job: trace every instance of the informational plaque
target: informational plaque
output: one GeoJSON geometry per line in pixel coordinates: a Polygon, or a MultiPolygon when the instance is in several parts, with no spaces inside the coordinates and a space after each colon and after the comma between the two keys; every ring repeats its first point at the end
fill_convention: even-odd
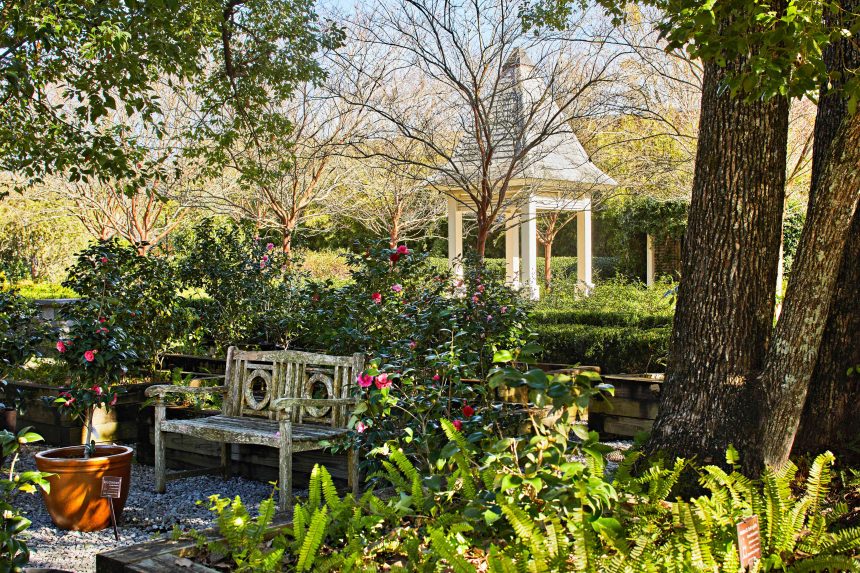
{"type": "Polygon", "coordinates": [[[121,498],[122,482],[122,477],[116,476],[102,476],[101,498],[108,498],[110,506],[111,518],[116,540],[119,541],[119,535],[116,521],[116,517],[113,505],[113,500],[121,498]]]}
{"type": "Polygon", "coordinates": [[[761,559],[761,544],[759,523],[758,516],[754,515],[745,519],[737,525],[737,531],[740,561],[742,567],[746,568],[753,564],[755,560],[761,559]]]}
{"type": "Polygon", "coordinates": [[[102,478],[101,497],[108,498],[117,499],[121,497],[122,477],[114,476],[105,476],[102,478]]]}

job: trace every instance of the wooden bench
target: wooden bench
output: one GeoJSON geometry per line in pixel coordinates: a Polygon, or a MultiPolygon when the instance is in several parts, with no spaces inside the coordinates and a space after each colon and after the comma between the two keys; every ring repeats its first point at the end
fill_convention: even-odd
{"type": "MultiPolygon", "coordinates": [[[[364,366],[363,354],[341,357],[294,351],[242,351],[230,346],[227,356],[224,385],[211,387],[195,387],[171,385],[151,386],[145,394],[156,399],[154,425],[156,491],[165,492],[167,481],[218,471],[225,477],[229,475],[229,444],[255,444],[279,449],[279,508],[285,510],[292,497],[292,456],[294,452],[323,449],[323,442],[345,435],[351,407],[357,401],[350,392],[364,366]],[[219,467],[167,473],[165,463],[164,432],[183,434],[221,443],[221,463],[219,467]],[[221,415],[187,420],[166,420],[165,396],[173,393],[221,393],[224,397],[221,415]]],[[[358,452],[350,447],[348,463],[348,479],[354,493],[359,493],[358,452]]]]}

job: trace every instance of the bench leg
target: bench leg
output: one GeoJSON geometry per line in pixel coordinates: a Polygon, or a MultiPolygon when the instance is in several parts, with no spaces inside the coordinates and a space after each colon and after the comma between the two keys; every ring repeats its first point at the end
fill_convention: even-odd
{"type": "Polygon", "coordinates": [[[279,461],[279,508],[281,512],[285,511],[292,500],[292,442],[290,434],[291,428],[289,423],[285,423],[282,419],[280,426],[279,461]]]}
{"type": "Polygon", "coordinates": [[[166,490],[166,476],[165,455],[164,440],[161,425],[165,418],[166,410],[164,403],[156,403],[154,410],[154,422],[155,472],[156,486],[155,488],[157,493],[164,493],[166,490]]]}
{"type": "Polygon", "coordinates": [[[351,486],[352,492],[355,498],[358,499],[360,491],[359,462],[359,450],[357,447],[349,449],[348,460],[348,485],[351,486]]]}
{"type": "Polygon", "coordinates": [[[227,443],[221,443],[221,469],[222,477],[225,479],[229,478],[231,474],[231,452],[232,448],[231,444],[227,443]]]}

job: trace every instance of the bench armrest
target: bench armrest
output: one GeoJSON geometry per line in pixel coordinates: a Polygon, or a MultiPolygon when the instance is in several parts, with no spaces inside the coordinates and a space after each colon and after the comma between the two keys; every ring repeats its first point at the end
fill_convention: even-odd
{"type": "Polygon", "coordinates": [[[195,387],[180,385],[157,385],[149,387],[144,391],[147,397],[157,396],[161,398],[168,394],[197,394],[222,393],[226,391],[226,386],[207,386],[195,387]]]}
{"type": "Polygon", "coordinates": [[[353,405],[360,401],[356,398],[328,398],[324,399],[310,398],[290,398],[286,397],[277,399],[271,403],[271,408],[276,410],[285,409],[289,409],[295,406],[311,406],[320,407],[346,405],[353,405]]]}

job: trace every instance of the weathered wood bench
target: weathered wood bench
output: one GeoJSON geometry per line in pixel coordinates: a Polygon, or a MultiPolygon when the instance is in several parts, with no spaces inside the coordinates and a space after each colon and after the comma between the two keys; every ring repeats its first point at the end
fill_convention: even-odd
{"type": "MultiPolygon", "coordinates": [[[[165,492],[167,481],[218,471],[226,477],[229,473],[229,444],[255,444],[279,449],[279,508],[285,510],[292,497],[292,456],[294,452],[323,449],[325,442],[345,435],[350,412],[349,408],[357,401],[350,394],[357,377],[363,371],[364,360],[361,354],[345,357],[330,356],[296,351],[242,351],[230,346],[228,351],[224,384],[220,386],[198,387],[167,385],[152,386],[146,390],[147,396],[156,397],[154,425],[156,491],[165,492]],[[221,466],[167,474],[163,432],[183,434],[221,443],[221,466]],[[173,393],[220,393],[224,396],[222,414],[203,418],[178,420],[166,420],[165,396],[173,393]]],[[[350,447],[348,463],[349,486],[358,494],[358,452],[350,447]]]]}

